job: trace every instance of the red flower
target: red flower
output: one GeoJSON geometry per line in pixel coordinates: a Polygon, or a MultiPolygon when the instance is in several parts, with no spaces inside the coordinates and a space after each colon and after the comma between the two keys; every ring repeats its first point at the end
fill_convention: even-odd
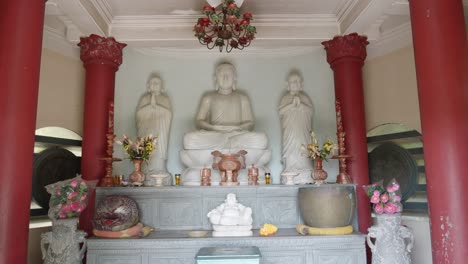
{"type": "Polygon", "coordinates": [[[194,31],[197,33],[203,33],[204,31],[204,29],[202,25],[198,24],[196,26],[195,24],[194,31]]]}
{"type": "Polygon", "coordinates": [[[228,10],[235,11],[237,9],[237,5],[234,3],[232,3],[227,6],[228,10]]]}
{"type": "Polygon", "coordinates": [[[246,38],[249,40],[253,40],[254,38],[254,34],[246,34],[246,38]]]}
{"type": "Polygon", "coordinates": [[[234,48],[236,48],[240,45],[239,44],[237,41],[233,40],[231,40],[230,45],[231,46],[234,48]]]}
{"type": "Polygon", "coordinates": [[[207,44],[213,42],[212,37],[208,36],[207,35],[204,39],[204,42],[207,44]]]}
{"type": "Polygon", "coordinates": [[[213,11],[214,13],[215,9],[215,8],[211,6],[204,6],[203,9],[203,11],[213,11]]]}
{"type": "Polygon", "coordinates": [[[247,38],[245,37],[241,37],[240,39],[239,37],[239,42],[241,45],[245,45],[249,42],[247,38]]]}
{"type": "Polygon", "coordinates": [[[251,20],[253,16],[252,13],[244,13],[243,16],[244,19],[247,20],[251,20]]]}
{"type": "Polygon", "coordinates": [[[249,25],[250,23],[250,21],[245,19],[243,19],[240,23],[241,26],[245,25],[249,25]]]}
{"type": "Polygon", "coordinates": [[[198,23],[200,24],[198,25],[205,26],[209,26],[210,22],[209,18],[200,18],[198,23]]]}
{"type": "Polygon", "coordinates": [[[234,15],[228,15],[226,21],[230,24],[236,24],[238,20],[236,16],[234,15]]]}
{"type": "Polygon", "coordinates": [[[208,16],[213,13],[215,12],[215,8],[210,6],[204,6],[203,9],[203,13],[208,16]]]}

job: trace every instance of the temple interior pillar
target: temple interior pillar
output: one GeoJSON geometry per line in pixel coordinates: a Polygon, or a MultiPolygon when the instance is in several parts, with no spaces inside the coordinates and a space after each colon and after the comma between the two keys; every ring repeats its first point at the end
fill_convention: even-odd
{"type": "Polygon", "coordinates": [[[369,184],[367,141],[366,137],[365,114],[362,75],[362,69],[366,55],[367,38],[354,33],[348,35],[335,37],[331,40],[322,43],[325,47],[327,54],[327,60],[334,72],[335,96],[341,103],[343,123],[344,130],[346,134],[346,147],[347,153],[353,157],[347,161],[348,171],[354,183],[357,184],[357,208],[359,225],[359,231],[366,234],[368,228],[371,224],[371,213],[369,200],[362,186],[369,184]]]}
{"type": "Polygon", "coordinates": [[[410,10],[415,58],[419,103],[420,109],[427,183],[427,191],[430,216],[433,263],[465,263],[468,256],[468,214],[465,195],[468,184],[467,172],[468,168],[468,56],[467,40],[462,1],[458,0],[441,1],[437,0],[410,0],[410,10]]]}
{"type": "Polygon", "coordinates": [[[18,0],[16,1],[1,1],[0,6],[0,57],[2,61],[0,65],[0,79],[2,83],[0,102],[0,118],[2,125],[0,132],[0,157],[1,163],[0,172],[0,263],[10,263],[21,264],[27,262],[28,248],[28,239],[30,211],[33,156],[35,135],[36,117],[42,45],[42,35],[44,22],[45,0],[18,0]]]}
{"type": "MultiPolygon", "coordinates": [[[[127,45],[118,42],[112,37],[107,38],[92,34],[89,37],[81,38],[79,45],[81,49],[80,57],[84,64],[86,71],[85,94],[84,112],[81,171],[83,179],[90,181],[98,180],[105,176],[105,162],[99,159],[107,156],[106,152],[107,142],[106,134],[108,131],[108,110],[109,102],[114,102],[115,74],[119,66],[122,62],[122,49],[127,45]]],[[[92,228],[91,221],[94,211],[94,202],[95,194],[93,191],[89,198],[88,206],[83,212],[80,217],[80,228],[91,234],[92,228]]]]}

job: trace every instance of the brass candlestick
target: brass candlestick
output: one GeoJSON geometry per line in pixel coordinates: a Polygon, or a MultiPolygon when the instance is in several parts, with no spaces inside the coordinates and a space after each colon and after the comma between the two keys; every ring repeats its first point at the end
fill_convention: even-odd
{"type": "Polygon", "coordinates": [[[106,152],[107,156],[99,160],[106,161],[106,173],[105,177],[101,178],[99,186],[104,187],[114,187],[114,182],[112,174],[112,163],[116,161],[121,161],[121,158],[113,158],[113,145],[115,137],[114,132],[114,106],[113,102],[110,102],[108,112],[108,133],[106,134],[107,142],[107,148],[106,152]]]}
{"type": "Polygon", "coordinates": [[[107,149],[106,151],[107,157],[106,157],[99,159],[106,162],[106,175],[100,181],[100,182],[99,186],[104,187],[112,187],[114,186],[114,182],[112,174],[113,169],[112,167],[112,163],[116,161],[120,161],[123,159],[112,157],[113,151],[113,144],[115,136],[114,134],[106,134],[107,140],[107,149]]]}
{"type": "Polygon", "coordinates": [[[333,155],[332,159],[339,159],[339,173],[337,177],[336,183],[341,184],[348,184],[352,183],[351,178],[347,172],[346,160],[353,156],[346,154],[345,139],[345,134],[342,120],[341,105],[340,101],[336,99],[336,111],[337,127],[338,149],[338,155],[333,155]]]}

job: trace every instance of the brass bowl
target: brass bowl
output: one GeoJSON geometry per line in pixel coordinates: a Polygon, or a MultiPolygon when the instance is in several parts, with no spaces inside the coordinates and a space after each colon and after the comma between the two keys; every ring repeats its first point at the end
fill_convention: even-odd
{"type": "Polygon", "coordinates": [[[305,224],[312,227],[327,228],[344,227],[352,224],[353,219],[356,207],[355,186],[353,185],[335,184],[323,184],[321,185],[299,188],[298,199],[299,197],[299,207],[302,218],[305,224]]]}

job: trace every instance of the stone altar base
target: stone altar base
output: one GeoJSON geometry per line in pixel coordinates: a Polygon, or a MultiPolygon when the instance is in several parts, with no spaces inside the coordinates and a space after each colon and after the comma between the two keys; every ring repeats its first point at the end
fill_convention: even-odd
{"type": "MultiPolygon", "coordinates": [[[[140,210],[142,223],[154,227],[157,231],[142,239],[108,239],[92,237],[88,239],[87,264],[194,264],[197,251],[203,247],[239,247],[258,246],[261,252],[263,264],[318,264],[323,263],[346,264],[366,264],[365,235],[357,233],[340,236],[300,236],[295,229],[296,225],[303,222],[300,216],[297,197],[299,188],[321,188],[315,185],[288,186],[284,185],[262,185],[260,186],[243,186],[227,187],[218,186],[204,187],[177,186],[163,187],[128,187],[96,188],[96,202],[108,195],[127,195],[136,201],[140,210]],[[210,231],[207,236],[198,238],[189,237],[189,231],[200,230],[211,230],[212,227],[207,216],[208,212],[225,200],[227,193],[235,193],[239,203],[252,208],[253,214],[253,235],[245,237],[217,237],[210,231]],[[259,228],[265,223],[274,223],[279,229],[276,234],[266,237],[259,236],[259,228]]],[[[358,230],[356,216],[353,220],[354,230],[358,230]]]]}
{"type": "Polygon", "coordinates": [[[252,236],[253,234],[251,225],[245,226],[231,226],[213,225],[213,229],[212,236],[215,237],[237,237],[252,236]]]}
{"type": "MultiPolygon", "coordinates": [[[[213,157],[211,152],[215,150],[183,150],[179,152],[182,163],[188,168],[181,173],[181,181],[182,185],[191,186],[200,186],[201,181],[200,172],[203,167],[211,168],[213,161],[213,157]]],[[[258,180],[259,184],[265,184],[264,174],[269,171],[266,165],[271,160],[271,150],[253,149],[244,149],[248,152],[246,155],[246,168],[254,164],[259,170],[259,176],[258,180]]],[[[248,185],[248,173],[247,169],[240,169],[238,175],[238,182],[242,185],[248,185]]],[[[211,174],[211,185],[213,186],[218,185],[221,180],[220,171],[212,169],[211,174]]],[[[238,153],[238,149],[224,149],[219,151],[222,153],[238,153]]]]}
{"type": "Polygon", "coordinates": [[[151,263],[166,264],[194,264],[196,255],[199,249],[203,247],[242,247],[257,246],[262,256],[262,263],[269,264],[318,264],[323,263],[346,264],[366,264],[365,235],[359,234],[353,234],[341,236],[301,236],[293,229],[279,229],[275,236],[263,237],[258,235],[258,230],[254,230],[253,236],[240,238],[230,237],[214,237],[210,234],[202,238],[190,238],[187,231],[157,231],[142,239],[107,239],[92,237],[88,239],[87,264],[147,264],[151,263]]]}

